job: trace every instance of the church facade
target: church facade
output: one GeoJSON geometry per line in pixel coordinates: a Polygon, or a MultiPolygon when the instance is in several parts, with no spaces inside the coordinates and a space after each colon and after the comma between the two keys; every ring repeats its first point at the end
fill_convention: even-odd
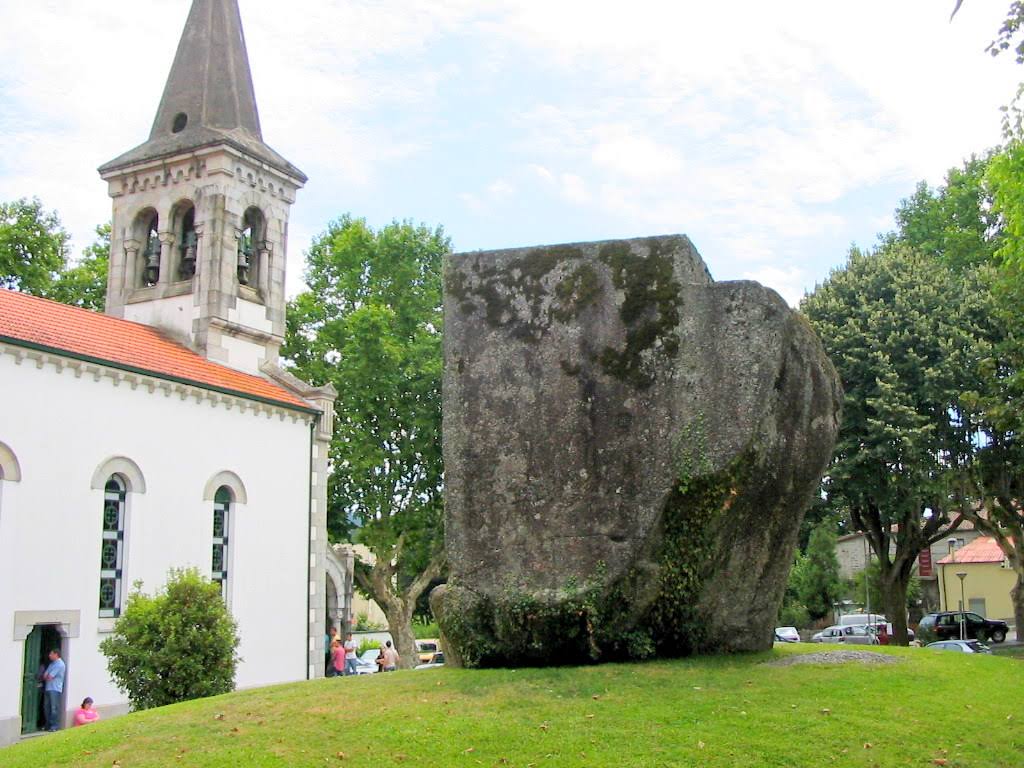
{"type": "Polygon", "coordinates": [[[193,567],[219,584],[241,634],[238,687],[251,687],[323,675],[325,627],[349,615],[351,569],[327,544],[326,488],[335,391],[302,383],[281,367],[277,356],[284,337],[286,244],[290,207],[307,177],[263,142],[237,0],[194,0],[148,141],[99,168],[114,204],[106,315],[0,290],[0,376],[5,409],[0,425],[0,580],[7,586],[0,594],[0,745],[40,729],[38,667],[48,651],[59,648],[68,666],[63,708],[69,712],[87,695],[108,715],[128,710],[125,697],[111,682],[98,644],[111,632],[135,582],[148,594],[160,588],[172,568],[193,567]]]}

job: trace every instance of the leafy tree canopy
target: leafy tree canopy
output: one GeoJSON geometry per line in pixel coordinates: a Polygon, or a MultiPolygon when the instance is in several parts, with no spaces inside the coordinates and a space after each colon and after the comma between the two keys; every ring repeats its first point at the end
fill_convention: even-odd
{"type": "Polygon", "coordinates": [[[801,557],[795,570],[797,574],[796,591],[798,600],[807,610],[812,619],[819,619],[829,615],[835,602],[840,597],[841,585],[836,548],[837,537],[833,523],[827,520],[812,530],[806,553],[801,557]]]}
{"type": "Polygon", "coordinates": [[[81,258],[62,272],[54,285],[49,297],[60,302],[101,312],[105,309],[105,305],[111,234],[111,225],[107,223],[96,228],[96,240],[84,250],[81,258]]]}
{"type": "Polygon", "coordinates": [[[993,208],[993,195],[987,176],[993,153],[989,153],[982,157],[973,156],[959,167],[949,169],[943,185],[932,189],[922,180],[911,197],[902,201],[895,212],[897,230],[883,238],[888,243],[903,243],[928,256],[945,261],[952,266],[964,267],[991,262],[1004,241],[999,214],[993,208]]]}
{"type": "Polygon", "coordinates": [[[81,259],[75,263],[69,263],[68,254],[69,235],[64,229],[56,212],[47,212],[38,199],[23,199],[8,203],[0,203],[0,287],[15,290],[101,312],[105,306],[105,301],[111,230],[109,223],[96,228],[97,239],[85,249],[81,259]]]}
{"type": "Polygon", "coordinates": [[[854,530],[865,530],[879,559],[887,609],[899,639],[904,642],[906,592],[917,554],[960,521],[949,495],[963,463],[975,450],[976,425],[961,403],[960,395],[970,386],[977,368],[979,339],[985,339],[991,295],[984,267],[957,272],[931,257],[895,241],[870,254],[852,249],[847,263],[803,301],[802,309],[816,329],[843,382],[845,393],[843,419],[835,455],[825,485],[829,503],[849,513],[854,530]]]}
{"type": "Polygon", "coordinates": [[[332,472],[329,485],[329,530],[335,540],[349,536],[369,547],[376,559],[357,568],[356,582],[382,606],[402,659],[413,660],[411,618],[418,598],[444,566],[441,435],[442,318],[441,269],[450,242],[441,230],[397,221],[375,232],[364,221],[347,215],[335,221],[311,244],[306,277],[310,290],[298,296],[289,306],[286,343],[282,351],[298,375],[316,384],[332,383],[339,393],[331,452],[332,472]]]}
{"type": "Polygon", "coordinates": [[[45,210],[38,199],[29,200],[25,198],[7,203],[0,203],[0,287],[16,290],[43,297],[47,297],[66,265],[69,236],[62,226],[56,213],[45,210]]]}
{"type": "MultiPolygon", "coordinates": [[[[1024,25],[1024,3],[1020,0],[1015,0],[1010,5],[1006,16],[998,31],[996,39],[991,42],[987,48],[992,55],[996,56],[1012,48],[1015,55],[1017,63],[1024,63],[1024,39],[1014,42],[1024,25]]],[[[962,4],[962,0],[958,0],[954,14],[958,11],[962,4]]]]}

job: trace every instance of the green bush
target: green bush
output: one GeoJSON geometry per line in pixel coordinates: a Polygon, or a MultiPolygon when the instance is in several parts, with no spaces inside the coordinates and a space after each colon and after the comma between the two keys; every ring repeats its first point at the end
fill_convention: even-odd
{"type": "Polygon", "coordinates": [[[139,710],[230,692],[233,688],[238,657],[236,651],[239,641],[236,624],[224,604],[220,586],[201,577],[196,569],[170,571],[165,588],[153,597],[141,593],[141,583],[137,583],[111,635],[99,645],[107,659],[108,669],[114,681],[127,695],[134,709],[139,710]]]}
{"type": "Polygon", "coordinates": [[[418,620],[413,622],[412,627],[416,639],[434,639],[439,637],[439,628],[436,621],[420,621],[418,620]]]}
{"type": "Polygon", "coordinates": [[[360,657],[365,651],[373,649],[376,650],[380,648],[382,644],[380,641],[368,639],[363,639],[360,643],[357,649],[357,653],[360,657]]]}
{"type": "Polygon", "coordinates": [[[780,611],[778,622],[778,626],[791,626],[799,629],[808,627],[811,623],[811,619],[806,607],[799,603],[784,603],[780,611]]]}

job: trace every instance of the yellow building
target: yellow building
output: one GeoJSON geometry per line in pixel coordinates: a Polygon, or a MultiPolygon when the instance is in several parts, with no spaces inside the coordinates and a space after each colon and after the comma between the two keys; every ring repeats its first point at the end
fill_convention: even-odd
{"type": "Polygon", "coordinates": [[[995,540],[990,537],[980,537],[940,560],[938,576],[941,610],[958,610],[961,606],[986,618],[1001,619],[1012,625],[1014,620],[1013,604],[1010,593],[1016,583],[1016,574],[1007,564],[1004,554],[995,540]]]}

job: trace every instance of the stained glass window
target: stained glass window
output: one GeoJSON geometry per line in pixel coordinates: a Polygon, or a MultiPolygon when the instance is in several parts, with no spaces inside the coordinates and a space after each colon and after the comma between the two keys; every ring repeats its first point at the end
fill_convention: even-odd
{"type": "Polygon", "coordinates": [[[222,487],[216,492],[214,500],[211,580],[220,583],[223,597],[227,600],[229,527],[231,501],[231,493],[227,487],[222,487]]]}
{"type": "Polygon", "coordinates": [[[120,615],[122,594],[122,574],[124,554],[124,538],[126,495],[126,488],[123,482],[115,475],[108,480],[105,487],[102,521],[102,531],[100,560],[99,617],[116,617],[120,615]]]}

